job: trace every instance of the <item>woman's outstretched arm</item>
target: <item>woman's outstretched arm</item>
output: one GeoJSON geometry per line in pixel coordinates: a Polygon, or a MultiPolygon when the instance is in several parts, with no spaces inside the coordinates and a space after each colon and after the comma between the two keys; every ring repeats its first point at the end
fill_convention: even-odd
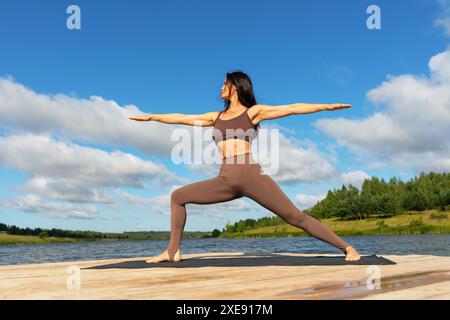
{"type": "Polygon", "coordinates": [[[255,117],[258,121],[264,120],[275,119],[295,114],[307,114],[322,111],[329,111],[348,108],[352,106],[349,104],[338,103],[330,104],[319,104],[297,103],[292,104],[275,106],[265,105],[259,104],[252,107],[256,109],[255,113],[256,113],[255,117]]]}
{"type": "Polygon", "coordinates": [[[172,124],[180,124],[202,126],[210,126],[214,124],[215,119],[219,112],[208,112],[203,114],[191,115],[177,113],[165,114],[148,114],[140,116],[133,117],[129,117],[129,119],[139,121],[158,121],[163,123],[172,124]]]}

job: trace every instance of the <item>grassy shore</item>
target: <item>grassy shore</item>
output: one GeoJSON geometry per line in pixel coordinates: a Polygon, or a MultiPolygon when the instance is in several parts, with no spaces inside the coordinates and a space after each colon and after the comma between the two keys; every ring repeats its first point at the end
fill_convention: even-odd
{"type": "MultiPolygon", "coordinates": [[[[342,236],[369,235],[392,235],[415,234],[450,234],[450,213],[436,210],[421,212],[412,212],[392,217],[382,219],[378,218],[361,220],[345,221],[339,220],[335,218],[331,219],[322,219],[320,221],[332,229],[337,235],[342,236]]],[[[218,237],[227,238],[236,238],[251,237],[255,238],[266,237],[284,237],[305,236],[309,235],[303,230],[288,224],[272,226],[247,230],[237,233],[224,232],[218,237]]]]}
{"type": "Polygon", "coordinates": [[[13,244],[45,244],[50,243],[69,242],[73,242],[88,241],[83,239],[68,238],[52,237],[48,237],[42,238],[35,236],[10,235],[8,234],[0,234],[0,245],[13,244]]]}

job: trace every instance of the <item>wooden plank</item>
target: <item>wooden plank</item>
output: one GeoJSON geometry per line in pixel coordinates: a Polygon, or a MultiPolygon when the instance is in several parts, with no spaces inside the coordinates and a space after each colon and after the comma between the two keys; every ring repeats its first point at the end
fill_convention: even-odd
{"type": "Polygon", "coordinates": [[[318,262],[317,256],[330,258],[334,261],[344,262],[344,255],[320,254],[279,254],[268,257],[257,255],[253,256],[235,252],[229,253],[217,253],[183,254],[184,261],[178,264],[172,263],[148,264],[144,262],[145,258],[116,259],[4,266],[0,266],[0,299],[168,299],[172,300],[193,299],[368,299],[445,299],[449,297],[450,287],[450,257],[426,255],[387,255],[383,257],[397,264],[377,265],[380,276],[380,288],[371,289],[367,287],[368,272],[370,265],[358,264],[336,265],[318,262]],[[67,281],[74,274],[68,274],[66,269],[71,266],[79,267],[81,277],[79,289],[68,287],[67,281]],[[196,261],[191,265],[186,263],[196,261]]]}

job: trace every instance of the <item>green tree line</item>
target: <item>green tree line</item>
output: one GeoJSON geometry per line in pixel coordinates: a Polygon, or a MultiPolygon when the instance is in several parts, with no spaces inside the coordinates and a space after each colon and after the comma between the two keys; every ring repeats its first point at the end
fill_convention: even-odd
{"type": "MultiPolygon", "coordinates": [[[[3,223],[0,223],[0,232],[5,232],[11,235],[32,236],[38,236],[42,238],[51,237],[73,238],[77,239],[90,240],[113,239],[146,240],[146,239],[153,240],[164,240],[170,238],[170,231],[140,231],[136,232],[130,231],[126,231],[122,233],[107,233],[92,231],[67,230],[52,228],[54,229],[32,228],[22,228],[12,225],[7,225],[3,223]]],[[[195,231],[190,231],[184,232],[183,236],[185,239],[189,239],[213,237],[217,237],[220,232],[216,228],[213,232],[195,231]]]]}
{"type": "Polygon", "coordinates": [[[450,173],[439,173],[431,172],[427,174],[421,172],[419,176],[405,182],[393,177],[387,182],[383,179],[379,179],[376,177],[364,180],[360,190],[350,184],[348,187],[344,186],[337,190],[328,191],[326,198],[318,202],[315,206],[310,209],[310,214],[318,218],[339,218],[343,220],[365,219],[372,217],[389,217],[409,211],[422,211],[436,209],[447,211],[450,205],[450,173]]]}
{"type": "Polygon", "coordinates": [[[128,235],[118,234],[111,234],[99,232],[91,231],[76,231],[59,229],[53,228],[54,229],[30,228],[22,228],[12,225],[7,225],[3,223],[0,223],[0,230],[12,235],[36,236],[45,237],[62,237],[67,238],[90,239],[124,239],[129,238],[128,235]]]}

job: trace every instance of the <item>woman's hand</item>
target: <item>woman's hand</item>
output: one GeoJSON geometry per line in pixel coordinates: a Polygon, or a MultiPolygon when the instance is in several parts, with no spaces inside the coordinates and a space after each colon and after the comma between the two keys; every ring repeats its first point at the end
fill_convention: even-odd
{"type": "Polygon", "coordinates": [[[129,119],[139,121],[150,121],[151,119],[151,115],[143,115],[141,116],[129,117],[129,119]]]}
{"type": "Polygon", "coordinates": [[[352,106],[351,104],[335,103],[333,104],[327,104],[326,106],[326,110],[330,111],[339,110],[337,109],[342,109],[351,108],[352,106]]]}

